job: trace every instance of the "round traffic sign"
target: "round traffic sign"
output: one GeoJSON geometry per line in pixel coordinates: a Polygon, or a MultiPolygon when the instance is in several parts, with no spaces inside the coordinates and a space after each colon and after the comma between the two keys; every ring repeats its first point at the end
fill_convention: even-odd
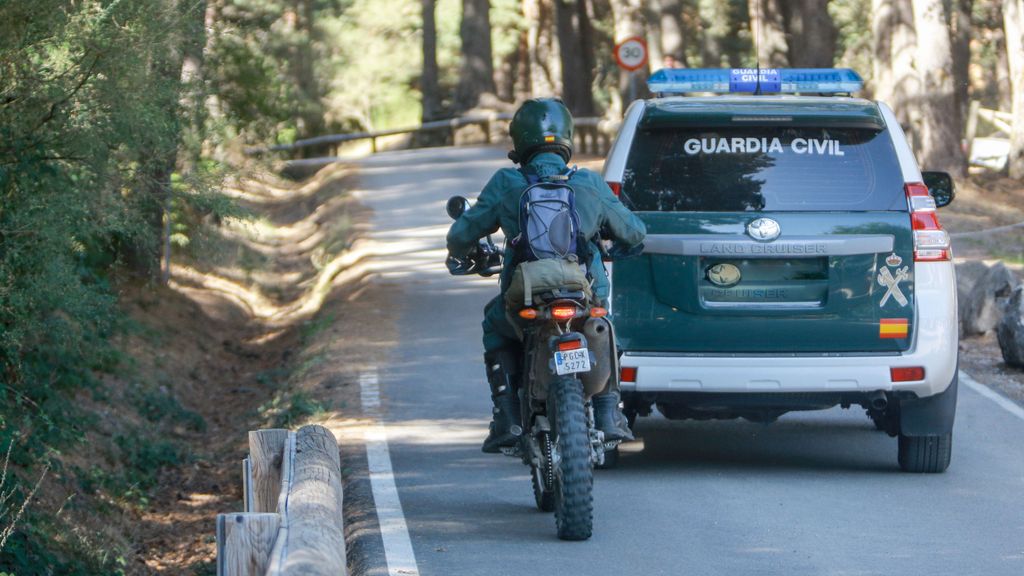
{"type": "Polygon", "coordinates": [[[622,68],[628,71],[635,71],[641,68],[647,63],[648,53],[646,42],[640,37],[632,37],[624,40],[615,46],[614,54],[617,64],[622,68]]]}

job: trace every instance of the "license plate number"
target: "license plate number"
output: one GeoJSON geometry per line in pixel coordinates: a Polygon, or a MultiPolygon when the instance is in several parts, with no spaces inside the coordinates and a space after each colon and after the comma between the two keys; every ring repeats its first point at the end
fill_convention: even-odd
{"type": "Polygon", "coordinates": [[[582,347],[581,349],[566,351],[559,351],[555,352],[555,367],[557,375],[563,375],[584,372],[588,372],[591,368],[588,349],[582,347]]]}

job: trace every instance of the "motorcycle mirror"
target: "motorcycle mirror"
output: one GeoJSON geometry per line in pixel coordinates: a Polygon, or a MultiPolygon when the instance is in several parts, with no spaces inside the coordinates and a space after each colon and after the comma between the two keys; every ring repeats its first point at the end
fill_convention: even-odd
{"type": "Polygon", "coordinates": [[[447,201],[446,208],[447,213],[453,220],[457,220],[465,211],[469,209],[469,201],[465,198],[461,196],[453,196],[447,201]]]}

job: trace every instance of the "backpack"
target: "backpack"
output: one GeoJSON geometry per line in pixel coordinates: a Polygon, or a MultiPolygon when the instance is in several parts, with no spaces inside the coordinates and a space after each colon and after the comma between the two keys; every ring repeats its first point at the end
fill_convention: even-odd
{"type": "Polygon", "coordinates": [[[515,253],[516,264],[550,258],[566,258],[571,254],[576,254],[580,262],[589,262],[580,251],[586,246],[586,241],[581,237],[579,216],[575,206],[575,193],[568,181],[577,169],[572,168],[562,175],[543,177],[524,172],[528,185],[521,195],[519,205],[519,235],[512,240],[515,253]]]}
{"type": "Polygon", "coordinates": [[[519,205],[519,217],[520,233],[512,241],[515,270],[506,298],[510,308],[515,309],[531,305],[534,295],[562,287],[583,291],[590,297],[590,277],[588,269],[592,254],[587,239],[582,236],[579,216],[575,204],[575,192],[568,182],[577,169],[571,168],[561,175],[542,177],[524,172],[528,185],[521,195],[519,205]]]}

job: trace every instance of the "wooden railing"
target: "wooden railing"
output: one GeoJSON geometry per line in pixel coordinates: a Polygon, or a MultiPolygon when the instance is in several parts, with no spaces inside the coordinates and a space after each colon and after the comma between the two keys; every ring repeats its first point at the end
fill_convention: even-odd
{"type": "MultiPolygon", "coordinates": [[[[482,128],[484,143],[493,144],[493,125],[498,122],[506,123],[512,119],[512,113],[492,113],[484,115],[472,115],[423,123],[417,126],[376,131],[326,135],[298,140],[293,143],[245,149],[247,154],[254,155],[277,152],[289,152],[293,154],[303,150],[314,149],[326,150],[330,156],[337,156],[339,146],[345,143],[362,140],[370,140],[371,152],[375,154],[378,150],[378,139],[389,136],[444,131],[450,132],[450,141],[455,142],[455,134],[460,128],[476,125],[482,128]]],[[[612,121],[597,117],[581,117],[575,119],[575,145],[578,153],[591,154],[605,154],[610,146],[611,140],[618,128],[618,122],[612,121]]],[[[502,134],[508,132],[502,129],[502,134]]]]}
{"type": "Polygon", "coordinates": [[[997,110],[982,108],[979,101],[975,100],[970,102],[965,133],[966,149],[970,164],[996,170],[1004,169],[1008,158],[1012,128],[1012,114],[997,110]],[[988,136],[984,137],[977,137],[979,120],[985,122],[996,130],[988,136]]]}
{"type": "Polygon", "coordinates": [[[322,426],[305,426],[296,432],[274,429],[249,432],[249,457],[243,460],[244,512],[217,515],[217,576],[346,575],[346,562],[342,508],[342,489],[337,441],[331,432],[322,426]]]}

